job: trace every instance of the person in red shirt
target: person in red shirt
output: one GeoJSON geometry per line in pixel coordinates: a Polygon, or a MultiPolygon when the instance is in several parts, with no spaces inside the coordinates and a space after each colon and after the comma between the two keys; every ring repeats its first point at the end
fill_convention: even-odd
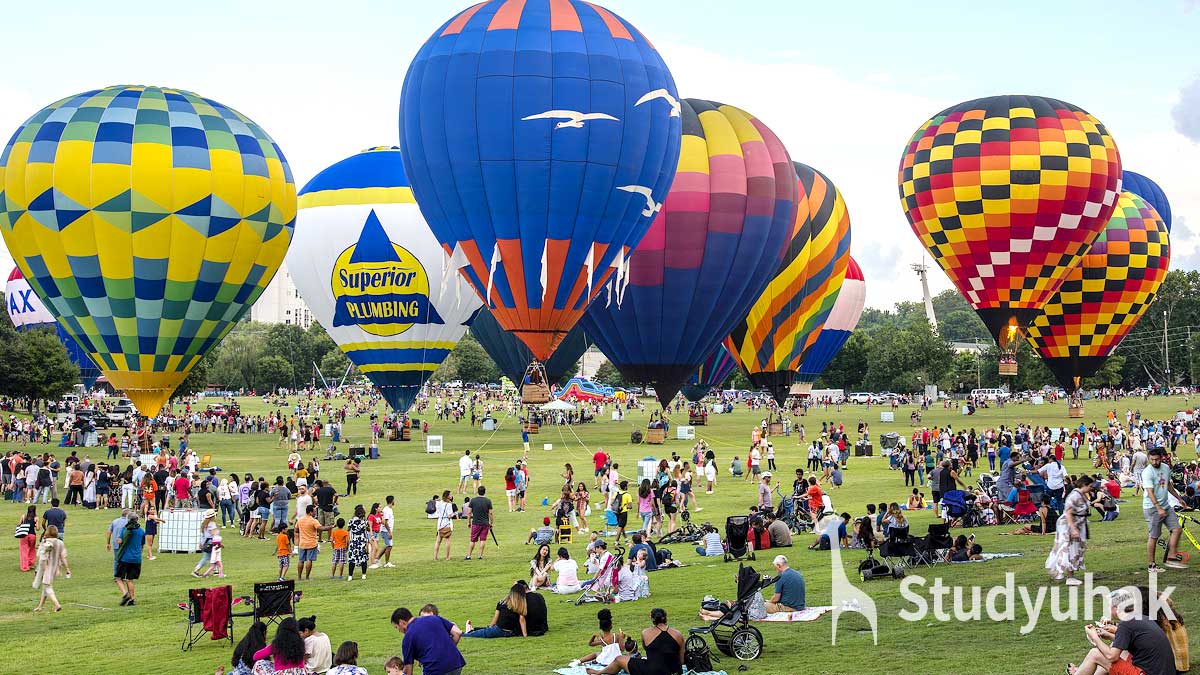
{"type": "Polygon", "coordinates": [[[823,493],[818,484],[816,476],[810,476],[808,479],[809,486],[806,492],[810,513],[814,520],[819,518],[823,510],[823,493]]]}
{"type": "Polygon", "coordinates": [[[191,482],[185,473],[179,473],[173,481],[174,495],[174,508],[187,508],[191,506],[190,492],[191,482]]]}
{"type": "Polygon", "coordinates": [[[1065,452],[1064,447],[1061,442],[1057,442],[1054,449],[1054,454],[1057,461],[1061,463],[1064,457],[1065,452]]]}
{"type": "Polygon", "coordinates": [[[596,453],[593,456],[593,460],[595,472],[594,487],[598,489],[600,486],[601,476],[605,474],[605,470],[609,457],[602,449],[598,449],[596,453]]]}

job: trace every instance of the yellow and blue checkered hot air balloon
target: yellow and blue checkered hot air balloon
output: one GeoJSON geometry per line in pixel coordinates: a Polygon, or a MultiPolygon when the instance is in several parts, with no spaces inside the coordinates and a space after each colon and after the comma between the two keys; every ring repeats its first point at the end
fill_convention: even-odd
{"type": "Polygon", "coordinates": [[[124,391],[143,414],[155,415],[201,357],[219,342],[258,298],[286,256],[296,214],[296,191],[287,162],[274,142],[258,125],[234,110],[190,92],[149,86],[115,86],[71,96],[43,108],[16,131],[0,158],[0,231],[19,268],[47,307],[90,354],[114,387],[124,391]]]}
{"type": "Polygon", "coordinates": [[[449,268],[449,261],[414,200],[398,148],[379,147],[359,153],[326,168],[304,186],[299,197],[299,229],[287,262],[303,299],[342,350],[375,385],[396,412],[407,412],[418,392],[459,341],[482,304],[465,278],[449,268]]]}

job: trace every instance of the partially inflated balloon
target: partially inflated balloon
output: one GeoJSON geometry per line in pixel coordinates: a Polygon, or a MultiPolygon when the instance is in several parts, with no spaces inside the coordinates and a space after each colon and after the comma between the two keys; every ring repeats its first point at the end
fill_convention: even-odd
{"type": "Polygon", "coordinates": [[[446,255],[427,226],[413,198],[398,149],[381,147],[359,153],[332,165],[313,178],[300,192],[297,232],[287,262],[298,290],[315,316],[350,360],[374,383],[395,411],[406,412],[421,388],[458,342],[481,303],[464,279],[447,269],[446,255]]]}
{"type": "Polygon", "coordinates": [[[723,345],[719,345],[691,376],[683,386],[681,390],[685,397],[692,402],[699,402],[714,387],[719,385],[725,381],[737,366],[736,362],[723,345]]]}
{"type": "Polygon", "coordinates": [[[797,223],[807,220],[807,227],[795,226],[792,243],[774,278],[753,306],[746,318],[734,328],[725,345],[755,385],[771,392],[776,401],[782,405],[806,353],[815,341],[830,312],[845,275],[851,240],[849,213],[841,193],[824,174],[804,164],[794,163],[800,191],[809,213],[797,215],[797,223]],[[808,245],[802,245],[804,229],[809,233],[808,245]]]}
{"type": "Polygon", "coordinates": [[[899,191],[903,209],[920,241],[987,325],[1003,350],[1013,350],[1019,330],[1028,324],[1059,287],[1108,222],[1121,189],[1121,163],[1116,144],[1100,121],[1076,106],[1050,98],[1009,95],[974,100],[948,108],[924,123],[910,139],[899,168],[899,191]]]}
{"type": "Polygon", "coordinates": [[[47,309],[24,278],[19,268],[14,268],[10,274],[5,291],[5,296],[9,317],[15,327],[20,330],[44,327],[54,330],[67,351],[71,363],[80,368],[80,378],[85,388],[90,390],[101,373],[81,345],[62,326],[47,309]]]}
{"type": "MultiPolygon", "coordinates": [[[[470,328],[472,334],[505,375],[514,383],[520,383],[533,356],[528,347],[517,337],[500,326],[487,308],[482,308],[475,317],[470,328]]],[[[575,374],[580,359],[591,343],[581,324],[577,324],[562,340],[544,365],[549,383],[561,382],[565,376],[575,374]]]]}
{"type": "Polygon", "coordinates": [[[3,192],[0,230],[19,268],[51,312],[84,347],[114,387],[125,392],[143,414],[155,415],[198,360],[222,339],[261,294],[287,253],[295,218],[296,192],[286,160],[269,136],[252,121],[226,106],[182,90],[137,86],[116,86],[72,96],[42,109],[19,128],[0,158],[0,188],[3,192]]]}
{"type": "Polygon", "coordinates": [[[1122,189],[1138,196],[1155,209],[1165,226],[1168,233],[1171,231],[1172,219],[1171,207],[1168,199],[1164,192],[1158,184],[1144,175],[1125,169],[1122,173],[1122,189]]]}
{"type": "Polygon", "coordinates": [[[641,240],[667,193],[675,170],[680,144],[679,101],[671,75],[658,52],[635,27],[598,5],[578,0],[491,0],[464,10],[438,29],[419,51],[406,74],[401,101],[401,144],[416,200],[434,232],[502,326],[525,342],[538,360],[546,360],[577,321],[619,261],[641,240]]]}
{"type": "Polygon", "coordinates": [[[627,381],[653,385],[662,405],[671,401],[688,377],[744,316],[773,275],[797,217],[797,180],[785,146],[763,122],[736,107],[688,98],[682,104],[683,139],[676,179],[649,231],[631,255],[628,288],[616,299],[599,297],[583,316],[582,324],[627,381]]]}
{"type": "Polygon", "coordinates": [[[1127,191],[1120,196],[1116,210],[1102,234],[1028,329],[1028,340],[1066,390],[1076,391],[1082,379],[1093,375],[1134,326],[1153,301],[1169,267],[1170,255],[1169,237],[1164,223],[1154,209],[1140,197],[1127,191]]]}
{"type": "Polygon", "coordinates": [[[811,390],[812,383],[823,373],[850,337],[857,325],[865,305],[865,279],[861,269],[854,259],[850,258],[845,277],[829,315],[797,373],[796,381],[800,386],[801,393],[806,393],[811,390]]]}

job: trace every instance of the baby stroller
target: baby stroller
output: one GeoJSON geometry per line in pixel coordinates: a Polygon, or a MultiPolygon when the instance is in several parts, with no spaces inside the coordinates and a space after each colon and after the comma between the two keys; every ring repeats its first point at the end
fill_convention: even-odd
{"type": "Polygon", "coordinates": [[[996,485],[996,479],[994,475],[987,473],[981,473],[978,479],[978,485],[981,491],[989,496],[994,501],[999,501],[999,497],[996,485]]]}
{"type": "Polygon", "coordinates": [[[625,549],[617,545],[614,550],[607,558],[602,560],[592,580],[585,583],[581,594],[573,601],[576,606],[589,602],[597,602],[606,603],[610,602],[617,588],[618,575],[625,556],[625,549]]]}
{"type": "Polygon", "coordinates": [[[722,653],[742,661],[754,660],[761,655],[764,643],[762,634],[756,627],[750,626],[749,605],[759,591],[774,583],[775,579],[759,574],[751,567],[740,565],[737,577],[737,597],[733,603],[725,604],[712,601],[701,606],[708,611],[721,612],[721,617],[705,627],[690,628],[684,651],[690,653],[707,651],[707,645],[703,636],[707,634],[712,636],[717,647],[722,653]]]}
{"type": "Polygon", "coordinates": [[[728,516],[726,522],[725,530],[726,538],[726,551],[724,555],[725,562],[744,559],[755,560],[754,553],[749,541],[750,520],[748,516],[728,516]]]}
{"type": "Polygon", "coordinates": [[[798,495],[785,496],[777,486],[774,493],[779,497],[779,505],[776,509],[775,515],[776,519],[783,521],[794,534],[800,534],[813,529],[813,524],[807,509],[805,496],[798,495]]]}
{"type": "Polygon", "coordinates": [[[941,496],[941,504],[945,518],[952,527],[957,526],[970,528],[984,526],[983,515],[975,504],[975,496],[962,490],[952,490],[941,496]]]}
{"type": "Polygon", "coordinates": [[[888,432],[880,435],[880,440],[881,454],[885,455],[889,457],[889,470],[900,470],[900,460],[904,451],[901,445],[901,438],[899,434],[895,432],[888,432]]]}

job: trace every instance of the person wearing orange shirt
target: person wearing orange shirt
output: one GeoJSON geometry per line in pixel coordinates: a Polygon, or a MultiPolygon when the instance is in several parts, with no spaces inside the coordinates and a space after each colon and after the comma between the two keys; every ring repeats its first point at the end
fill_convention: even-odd
{"type": "Polygon", "coordinates": [[[315,517],[316,511],[316,505],[310,504],[306,508],[304,514],[296,521],[295,529],[297,534],[299,553],[298,557],[299,563],[298,567],[297,580],[311,578],[312,565],[317,560],[319,537],[321,532],[332,530],[332,526],[321,526],[315,517]]]}
{"type": "Polygon", "coordinates": [[[336,526],[330,534],[333,550],[333,560],[331,570],[331,578],[342,579],[345,577],[345,568],[348,557],[348,549],[350,534],[346,527],[345,519],[339,518],[336,523],[336,526]]]}

